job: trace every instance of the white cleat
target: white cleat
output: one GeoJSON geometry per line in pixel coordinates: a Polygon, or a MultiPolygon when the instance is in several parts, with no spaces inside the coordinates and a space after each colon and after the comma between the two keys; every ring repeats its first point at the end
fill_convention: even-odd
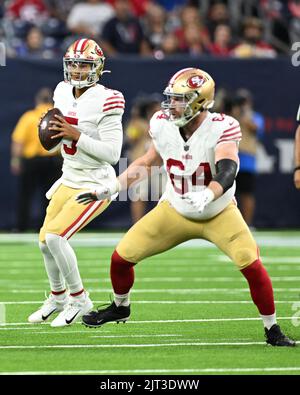
{"type": "Polygon", "coordinates": [[[58,299],[51,293],[46,299],[42,306],[37,311],[33,313],[28,317],[28,321],[31,323],[39,323],[44,322],[54,314],[63,311],[65,306],[68,304],[69,300],[68,296],[66,295],[64,299],[58,299]]]}
{"type": "Polygon", "coordinates": [[[82,316],[86,314],[93,308],[93,304],[88,295],[88,293],[84,293],[84,295],[79,297],[74,297],[70,296],[69,303],[65,307],[63,311],[51,322],[51,327],[57,327],[68,326],[79,320],[82,316]]]}

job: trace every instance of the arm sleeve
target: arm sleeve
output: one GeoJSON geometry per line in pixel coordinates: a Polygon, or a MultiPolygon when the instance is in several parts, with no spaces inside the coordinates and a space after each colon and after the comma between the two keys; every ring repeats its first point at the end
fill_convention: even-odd
{"type": "Polygon", "coordinates": [[[123,132],[121,118],[119,114],[113,115],[108,115],[103,118],[100,122],[98,127],[101,140],[96,140],[82,133],[78,141],[77,146],[98,160],[107,162],[113,165],[117,163],[120,158],[123,139],[123,132]]]}
{"type": "Polygon", "coordinates": [[[217,173],[214,178],[213,176],[213,181],[217,182],[221,185],[223,189],[223,193],[225,193],[233,184],[236,177],[238,168],[238,164],[233,160],[229,159],[222,159],[216,163],[216,169],[217,173]]]}

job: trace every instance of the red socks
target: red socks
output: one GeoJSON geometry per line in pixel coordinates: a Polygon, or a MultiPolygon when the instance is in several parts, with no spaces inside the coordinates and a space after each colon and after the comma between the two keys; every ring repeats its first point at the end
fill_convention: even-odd
{"type": "Polygon", "coordinates": [[[62,291],[51,291],[52,294],[56,296],[64,294],[66,291],[66,289],[62,291]]]}
{"type": "MultiPolygon", "coordinates": [[[[258,259],[249,266],[241,270],[242,273],[248,281],[252,298],[261,315],[271,315],[275,313],[275,309],[272,284],[269,275],[259,259],[258,259]]],[[[129,262],[123,259],[115,250],[111,258],[111,268],[110,272],[112,285],[115,293],[119,295],[127,294],[133,285],[134,281],[134,267],[135,263],[129,262]]]]}
{"type": "Polygon", "coordinates": [[[134,281],[134,267],[135,263],[129,262],[124,259],[118,254],[116,250],[115,250],[111,258],[111,267],[110,272],[112,285],[115,293],[119,295],[123,295],[128,293],[133,285],[134,281]]]}
{"type": "Polygon", "coordinates": [[[249,266],[241,270],[242,274],[244,275],[248,282],[250,289],[251,296],[253,301],[257,307],[261,315],[271,315],[275,313],[275,307],[274,303],[273,290],[271,280],[266,270],[259,259],[258,259],[249,266]]]}
{"type": "Polygon", "coordinates": [[[78,292],[74,293],[70,293],[70,296],[75,297],[80,295],[84,293],[84,289],[83,289],[78,292]]]}

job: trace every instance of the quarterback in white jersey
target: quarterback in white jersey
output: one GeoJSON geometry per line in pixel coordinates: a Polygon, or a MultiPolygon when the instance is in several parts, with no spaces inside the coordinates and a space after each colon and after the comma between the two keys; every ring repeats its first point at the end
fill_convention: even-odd
{"type": "Polygon", "coordinates": [[[54,92],[54,106],[61,110],[63,117],[57,116],[50,129],[57,133],[51,138],[62,137],[60,147],[63,160],[62,176],[50,189],[46,195],[50,201],[44,222],[39,234],[39,242],[51,288],[51,293],[40,309],[29,316],[29,322],[38,323],[45,321],[55,313],[60,313],[51,323],[52,327],[71,325],[91,309],[93,305],[84,287],[79,273],[76,256],[67,240],[105,210],[116,195],[92,203],[85,207],[78,203],[75,198],[78,193],[101,186],[112,189],[116,182],[116,175],[112,166],[119,161],[123,140],[122,120],[125,104],[124,98],[121,92],[106,87],[97,83],[103,72],[105,59],[102,50],[95,41],[88,39],[79,39],[71,45],[64,56],[64,81],[59,83],[54,92]]]}
{"type": "Polygon", "coordinates": [[[114,301],[109,307],[84,315],[82,319],[85,326],[96,327],[111,321],[126,321],[130,315],[129,293],[134,281],[134,265],[145,258],[165,251],[187,240],[199,238],[211,241],[230,258],[248,281],[252,298],[258,309],[264,325],[267,342],[274,346],[294,346],[295,342],[284,335],[276,322],[275,306],[271,281],[267,272],[260,260],[258,248],[247,225],[242,217],[234,199],[235,179],[238,169],[238,143],[242,136],[238,121],[223,114],[209,113],[214,101],[214,81],[209,74],[199,69],[188,68],[179,71],[170,80],[164,93],[168,99],[162,103],[162,111],[155,114],[150,123],[150,133],[154,142],[145,155],[135,160],[119,178],[113,188],[98,187],[95,191],[86,192],[79,195],[77,200],[86,204],[113,194],[130,186],[142,172],[140,168],[150,171],[152,166],[163,163],[168,175],[168,183],[166,191],[158,205],[134,225],[119,242],[111,258],[111,279],[114,291],[114,301]]]}
{"type": "Polygon", "coordinates": [[[62,183],[72,188],[89,188],[98,186],[99,184],[110,185],[116,178],[115,171],[111,165],[117,163],[120,157],[123,136],[122,125],[121,121],[125,103],[122,93],[105,87],[99,84],[96,84],[88,89],[78,98],[74,97],[73,92],[73,86],[67,82],[60,82],[54,92],[54,106],[60,109],[64,115],[65,121],[76,127],[80,134],[79,139],[75,140],[63,139],[61,145],[61,153],[64,159],[63,168],[62,183]]]}

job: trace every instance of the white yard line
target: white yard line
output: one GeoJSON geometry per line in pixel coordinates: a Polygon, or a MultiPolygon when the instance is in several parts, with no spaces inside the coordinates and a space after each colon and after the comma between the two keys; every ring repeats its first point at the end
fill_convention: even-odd
{"type": "MultiPolygon", "coordinates": [[[[240,301],[234,300],[201,300],[197,301],[193,300],[188,301],[174,300],[170,301],[162,300],[142,300],[140,301],[133,301],[133,304],[249,304],[253,305],[253,301],[249,300],[238,300],[240,301]]],[[[0,303],[7,305],[22,305],[41,304],[42,300],[37,301],[4,301],[0,303]]],[[[278,304],[287,304],[298,303],[300,300],[286,300],[280,301],[276,300],[275,303],[278,304]]],[[[94,300],[93,302],[94,304],[101,303],[106,303],[108,300],[94,300]]]]}
{"type": "MultiPolygon", "coordinates": [[[[148,288],[142,289],[133,289],[131,294],[139,293],[153,293],[176,294],[192,294],[213,293],[211,292],[218,293],[236,294],[241,293],[249,293],[249,289],[247,287],[243,288],[237,288],[199,288],[191,289],[181,288],[163,289],[165,288],[157,289],[148,288]]],[[[0,293],[23,293],[33,294],[35,293],[44,294],[45,289],[33,289],[19,288],[17,289],[5,289],[7,290],[0,289],[0,293]]],[[[273,288],[274,292],[296,293],[300,293],[300,286],[297,288],[289,288],[291,287],[283,288],[273,288]]],[[[98,293],[102,293],[111,294],[113,289],[109,288],[90,288],[89,286],[88,290],[89,292],[98,293]]]]}
{"type": "MultiPolygon", "coordinates": [[[[197,265],[192,266],[172,267],[167,267],[163,266],[157,267],[152,266],[147,268],[143,265],[138,267],[142,269],[137,274],[137,279],[143,278],[143,275],[151,273],[152,276],[156,274],[159,275],[166,272],[166,270],[170,273],[180,274],[184,273],[194,273],[199,275],[203,272],[207,274],[207,272],[212,273],[220,273],[220,270],[230,273],[234,272],[232,266],[222,266],[221,269],[219,265],[209,268],[205,267],[197,265]]],[[[38,269],[24,268],[24,262],[22,269],[9,269],[0,265],[1,278],[8,275],[16,276],[14,275],[22,275],[22,277],[32,275],[36,276],[39,275],[42,279],[46,275],[43,268],[39,270],[38,269]]],[[[84,274],[94,274],[99,277],[98,283],[103,281],[109,274],[109,267],[103,268],[96,267],[92,268],[80,260],[80,266],[84,274]]],[[[281,271],[288,272],[292,271],[294,273],[300,270],[300,264],[295,263],[290,266],[286,264],[280,265],[272,265],[272,273],[280,272],[281,271]]],[[[15,278],[11,278],[10,281],[15,281],[15,278]]]]}
{"type": "MultiPolygon", "coordinates": [[[[240,317],[238,318],[217,318],[195,319],[173,320],[137,320],[127,321],[127,324],[145,324],[166,323],[190,323],[215,322],[248,321],[256,321],[262,319],[259,317],[240,317]]],[[[37,324],[30,323],[26,322],[21,322],[17,323],[15,322],[13,323],[8,323],[4,326],[0,326],[0,330],[4,329],[8,326],[25,326],[29,325],[33,327],[37,324]]],[[[294,317],[277,317],[278,320],[289,320],[294,317]]],[[[107,324],[115,324],[113,321],[107,324]]],[[[44,323],[42,325],[49,325],[51,324],[44,323]]],[[[81,324],[81,322],[77,322],[76,324],[81,324]]]]}
{"type": "MultiPolygon", "coordinates": [[[[190,277],[161,277],[163,276],[155,277],[147,277],[137,276],[136,281],[141,283],[146,282],[154,283],[175,282],[188,282],[207,283],[205,282],[213,283],[217,283],[240,282],[244,284],[245,280],[242,276],[240,277],[190,277]]],[[[283,282],[300,282],[300,276],[284,276],[280,277],[272,276],[272,282],[278,281],[283,282]]],[[[24,279],[0,279],[0,284],[5,285],[16,285],[16,282],[24,283],[24,279]],[[14,282],[14,284],[11,283],[14,282]]],[[[27,280],[30,285],[33,284],[49,283],[49,281],[45,279],[34,279],[32,280],[27,280]]],[[[99,284],[100,280],[97,278],[84,278],[85,283],[94,283],[99,284]]],[[[111,283],[111,278],[105,278],[101,279],[101,283],[111,283]]],[[[24,285],[28,286],[27,284],[24,285]]]]}
{"type": "MultiPolygon", "coordinates": [[[[263,263],[274,264],[280,263],[299,264],[300,262],[300,257],[298,256],[278,256],[274,257],[270,256],[262,256],[261,259],[263,263]]],[[[231,260],[225,255],[218,255],[214,258],[218,261],[221,262],[231,262],[231,260]]]]}
{"type": "MultiPolygon", "coordinates": [[[[71,240],[72,245],[76,246],[115,247],[125,233],[81,233],[74,236],[71,240]]],[[[296,232],[293,236],[290,234],[286,236],[281,232],[271,232],[267,233],[253,232],[256,241],[259,246],[294,247],[299,247],[299,236],[296,232]]],[[[0,234],[0,243],[16,243],[20,242],[24,243],[37,245],[38,241],[38,234],[0,234]]],[[[177,248],[202,247],[213,247],[212,244],[204,240],[191,240],[178,246],[177,248]]]]}
{"type": "Polygon", "coordinates": [[[71,374],[69,375],[78,374],[116,374],[114,375],[123,374],[141,374],[178,373],[243,373],[266,372],[264,373],[273,372],[296,372],[300,371],[300,366],[293,366],[289,367],[252,368],[216,368],[194,369],[145,369],[119,370],[115,369],[109,370],[58,370],[38,371],[0,372],[0,375],[47,375],[49,374],[60,375],[71,374]]]}
{"type": "Polygon", "coordinates": [[[215,347],[224,346],[240,346],[263,345],[267,344],[264,342],[180,342],[176,343],[152,344],[81,344],[69,344],[47,345],[28,345],[0,346],[0,350],[23,349],[70,349],[101,348],[155,348],[164,347],[195,346],[203,347],[210,346],[217,346],[215,347]]]}
{"type": "Polygon", "coordinates": [[[264,367],[234,368],[219,368],[187,369],[143,369],[121,370],[63,370],[41,371],[20,371],[4,372],[0,372],[0,375],[50,375],[48,374],[57,375],[64,375],[68,374],[72,375],[77,374],[101,374],[105,375],[113,374],[117,375],[126,374],[158,374],[163,373],[167,374],[178,373],[240,373],[263,372],[295,372],[300,371],[300,366],[294,366],[290,367],[264,367]]]}
{"type": "MultiPolygon", "coordinates": [[[[222,264],[222,267],[224,267],[223,263],[233,264],[229,257],[223,254],[219,255],[215,254],[210,254],[209,256],[201,257],[195,256],[179,257],[181,258],[162,256],[159,260],[158,255],[151,259],[155,261],[160,260],[160,265],[164,265],[181,266],[189,267],[191,263],[193,264],[199,261],[200,266],[211,266],[213,260],[222,264]]],[[[20,252],[15,252],[12,254],[0,254],[0,269],[2,264],[5,265],[2,269],[8,269],[11,267],[18,267],[26,269],[31,268],[36,268],[43,269],[42,262],[42,256],[38,256],[34,259],[29,256],[23,255],[20,261],[20,252]],[[19,257],[8,264],[7,260],[11,261],[14,256],[19,257]]],[[[278,256],[274,257],[270,256],[263,256],[261,259],[263,263],[275,265],[280,264],[285,264],[296,265],[300,263],[300,256],[278,256]]],[[[101,258],[100,254],[93,257],[88,258],[88,250],[84,258],[78,258],[82,265],[98,268],[101,270],[105,264],[105,266],[107,271],[109,266],[108,263],[110,259],[108,258],[104,260],[101,258]]]]}
{"type": "MultiPolygon", "coordinates": [[[[105,339],[116,338],[127,338],[125,339],[132,338],[147,338],[160,337],[158,338],[164,337],[168,338],[173,337],[181,337],[184,335],[180,334],[161,334],[141,335],[133,335],[127,334],[129,335],[111,335],[87,336],[90,338],[101,338],[105,339]]],[[[52,331],[46,331],[44,332],[39,332],[37,333],[51,334],[49,333],[54,334],[54,332],[52,331]]],[[[63,331],[61,332],[56,332],[56,334],[66,334],[65,330],[63,333],[63,331]]],[[[86,330],[85,331],[81,331],[81,333],[89,334],[86,330]]],[[[176,338],[176,341],[182,341],[182,339],[178,340],[176,338]]],[[[68,333],[70,333],[69,330],[68,333]]],[[[172,340],[175,341],[175,339],[172,340]]],[[[74,332],[77,333],[79,332],[74,332]]]]}

